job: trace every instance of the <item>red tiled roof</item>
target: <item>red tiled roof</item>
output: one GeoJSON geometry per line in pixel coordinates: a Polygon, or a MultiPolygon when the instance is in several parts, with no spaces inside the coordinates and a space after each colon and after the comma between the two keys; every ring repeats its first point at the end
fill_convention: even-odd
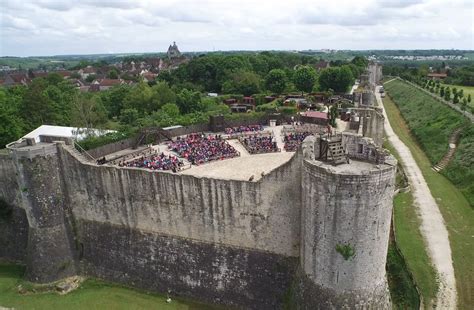
{"type": "Polygon", "coordinates": [[[102,86],[112,86],[121,84],[124,82],[120,79],[102,79],[99,85],[102,86]]]}
{"type": "Polygon", "coordinates": [[[430,77],[447,77],[447,74],[445,73],[428,73],[427,76],[430,77]]]}
{"type": "Polygon", "coordinates": [[[33,72],[33,76],[36,78],[41,77],[46,77],[48,74],[48,72],[33,72]]]}
{"type": "Polygon", "coordinates": [[[29,83],[30,81],[30,80],[26,74],[22,73],[18,73],[14,74],[10,74],[6,76],[10,78],[16,84],[29,83]]]}
{"type": "Polygon", "coordinates": [[[308,112],[304,112],[302,115],[306,117],[316,118],[323,119],[328,119],[327,113],[315,111],[306,111],[308,112]]]}
{"type": "Polygon", "coordinates": [[[63,77],[69,77],[71,75],[71,71],[61,70],[59,71],[55,71],[51,73],[56,73],[62,76],[63,77]]]}

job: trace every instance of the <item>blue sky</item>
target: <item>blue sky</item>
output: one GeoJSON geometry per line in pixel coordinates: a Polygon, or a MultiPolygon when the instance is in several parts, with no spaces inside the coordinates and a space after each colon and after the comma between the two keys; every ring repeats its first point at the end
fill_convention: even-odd
{"type": "Polygon", "coordinates": [[[182,0],[22,0],[1,0],[0,21],[0,56],[8,56],[149,52],[163,52],[175,40],[182,51],[229,50],[359,49],[474,49],[474,1],[464,0],[304,0],[285,1],[269,0],[204,0],[200,1],[182,0]]]}

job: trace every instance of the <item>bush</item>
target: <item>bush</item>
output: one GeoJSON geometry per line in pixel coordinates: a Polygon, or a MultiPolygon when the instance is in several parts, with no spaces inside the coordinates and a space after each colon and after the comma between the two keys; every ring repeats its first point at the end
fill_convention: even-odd
{"type": "Polygon", "coordinates": [[[111,143],[123,140],[128,138],[132,136],[134,134],[131,132],[128,133],[124,132],[115,132],[111,133],[108,133],[104,135],[100,136],[91,136],[78,142],[78,143],[83,149],[88,150],[92,149],[111,143]]]}

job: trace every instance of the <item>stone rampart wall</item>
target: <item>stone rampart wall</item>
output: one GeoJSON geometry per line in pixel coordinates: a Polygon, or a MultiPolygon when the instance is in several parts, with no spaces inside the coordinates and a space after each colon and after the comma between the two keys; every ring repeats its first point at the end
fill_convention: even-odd
{"type": "Polygon", "coordinates": [[[295,157],[284,165],[276,169],[257,182],[212,179],[132,168],[123,168],[80,163],[66,148],[61,150],[62,163],[68,176],[65,180],[74,215],[77,220],[89,220],[185,238],[234,246],[257,249],[287,256],[297,256],[299,251],[300,161],[295,157]]]}

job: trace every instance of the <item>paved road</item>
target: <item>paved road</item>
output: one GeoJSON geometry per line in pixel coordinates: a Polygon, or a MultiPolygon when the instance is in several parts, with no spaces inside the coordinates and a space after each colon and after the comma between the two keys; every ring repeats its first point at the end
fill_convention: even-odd
{"type": "MultiPolygon", "coordinates": [[[[420,229],[427,245],[428,251],[435,269],[438,273],[440,284],[436,305],[436,309],[456,309],[457,296],[455,279],[448,233],[443,218],[422,174],[408,147],[402,142],[394,132],[388,120],[387,115],[384,108],[383,112],[385,119],[384,125],[387,137],[399,154],[401,158],[401,162],[410,183],[414,198],[416,208],[421,220],[421,225],[420,229]]],[[[384,107],[377,87],[376,93],[376,97],[380,107],[384,107]]]]}

